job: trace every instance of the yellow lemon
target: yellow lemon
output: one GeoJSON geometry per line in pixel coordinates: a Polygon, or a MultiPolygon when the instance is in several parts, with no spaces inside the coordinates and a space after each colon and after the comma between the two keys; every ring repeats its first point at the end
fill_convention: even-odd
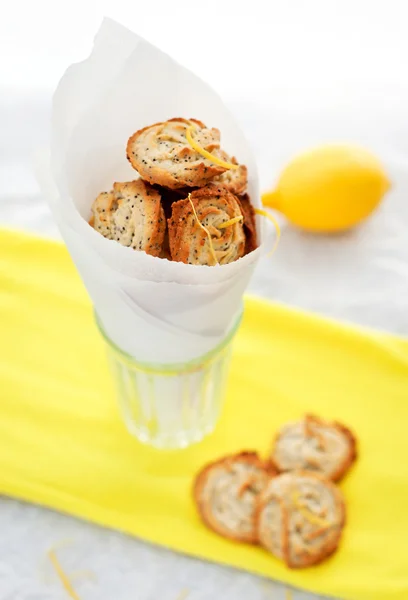
{"type": "Polygon", "coordinates": [[[282,172],[275,190],[264,194],[262,198],[264,205],[277,209],[284,214],[291,223],[306,230],[317,232],[331,232],[344,230],[352,227],[360,222],[373,212],[390,186],[388,178],[380,161],[366,149],[349,145],[335,145],[331,146],[322,146],[305,152],[292,160],[282,172]]]}

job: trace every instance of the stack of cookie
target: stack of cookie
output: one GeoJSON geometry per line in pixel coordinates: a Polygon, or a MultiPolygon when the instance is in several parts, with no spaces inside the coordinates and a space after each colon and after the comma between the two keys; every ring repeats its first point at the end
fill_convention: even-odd
{"type": "Polygon", "coordinates": [[[356,441],[350,430],[339,423],[330,423],[308,414],[302,421],[287,424],[278,432],[268,461],[262,461],[256,452],[243,452],[222,458],[204,467],[195,479],[194,496],[198,510],[204,523],[218,534],[237,541],[258,544],[283,561],[291,568],[300,568],[317,564],[333,553],[337,549],[345,522],[345,502],[341,492],[334,482],[342,478],[356,458],[356,441]]]}
{"type": "Polygon", "coordinates": [[[193,119],[174,118],[142,129],[131,135],[127,145],[127,158],[141,178],[130,182],[113,184],[111,192],[102,192],[93,203],[90,224],[105,237],[137,251],[143,251],[154,256],[188,264],[213,266],[227,264],[237,260],[257,247],[257,238],[254,209],[245,191],[247,186],[247,168],[220,148],[220,133],[218,129],[208,128],[200,121],[193,119]]]}

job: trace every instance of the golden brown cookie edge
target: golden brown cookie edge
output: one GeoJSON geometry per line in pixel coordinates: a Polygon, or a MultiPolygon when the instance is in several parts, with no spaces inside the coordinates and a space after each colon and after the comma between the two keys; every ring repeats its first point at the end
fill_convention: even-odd
{"type": "Polygon", "coordinates": [[[254,521],[253,534],[250,536],[238,536],[231,534],[231,532],[220,531],[218,528],[214,527],[212,522],[207,518],[207,514],[200,501],[200,494],[206,482],[208,474],[212,468],[239,460],[258,467],[264,470],[271,477],[277,474],[271,470],[265,462],[263,462],[256,451],[241,451],[241,452],[224,456],[208,463],[199,471],[195,478],[193,485],[193,498],[202,522],[210,529],[221,536],[234,541],[255,544],[259,543],[255,526],[255,509],[254,516],[254,521]]]}

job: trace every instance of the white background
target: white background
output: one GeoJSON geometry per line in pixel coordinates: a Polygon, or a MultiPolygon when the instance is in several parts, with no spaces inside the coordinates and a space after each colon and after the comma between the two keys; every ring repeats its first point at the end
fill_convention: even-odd
{"type": "MultiPolygon", "coordinates": [[[[408,46],[406,1],[325,0],[177,1],[52,1],[0,1],[0,222],[52,235],[58,235],[31,173],[31,154],[37,146],[48,143],[51,94],[67,65],[88,55],[94,35],[104,14],[116,19],[159,46],[210,83],[230,105],[255,149],[263,187],[272,185],[285,162],[299,150],[324,141],[355,141],[367,145],[383,159],[394,186],[377,216],[354,232],[329,238],[311,237],[284,226],[282,244],[273,259],[262,262],[251,288],[271,298],[358,323],[407,334],[406,301],[408,284],[407,203],[408,189],[408,46]]],[[[65,561],[76,568],[91,568],[97,575],[97,583],[84,581],[78,588],[84,600],[172,599],[184,587],[190,588],[192,600],[218,596],[226,599],[284,597],[284,589],[278,586],[268,595],[257,578],[191,560],[39,509],[4,500],[0,504],[0,599],[42,600],[62,598],[56,581],[44,582],[38,566],[48,546],[70,536],[74,545],[63,552],[65,561]]]]}

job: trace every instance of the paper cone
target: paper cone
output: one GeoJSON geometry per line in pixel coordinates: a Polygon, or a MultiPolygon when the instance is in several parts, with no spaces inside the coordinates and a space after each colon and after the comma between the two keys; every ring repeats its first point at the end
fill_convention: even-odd
{"type": "Polygon", "coordinates": [[[55,92],[53,110],[51,151],[48,159],[43,158],[37,170],[40,181],[68,248],[94,304],[97,313],[107,334],[116,345],[139,361],[167,364],[194,359],[212,350],[227,334],[241,309],[242,296],[257,262],[265,248],[266,235],[259,220],[257,224],[261,247],[230,265],[210,267],[172,262],[135,251],[103,237],[88,225],[92,202],[101,191],[109,191],[114,181],[130,181],[139,177],[126,160],[126,142],[133,132],[147,125],[173,117],[193,117],[221,130],[222,147],[248,167],[248,192],[255,207],[261,205],[257,172],[253,156],[243,135],[219,97],[209,86],[155,47],[115,22],[105,19],[98,33],[92,53],[86,61],[69,67],[55,92]]]}

